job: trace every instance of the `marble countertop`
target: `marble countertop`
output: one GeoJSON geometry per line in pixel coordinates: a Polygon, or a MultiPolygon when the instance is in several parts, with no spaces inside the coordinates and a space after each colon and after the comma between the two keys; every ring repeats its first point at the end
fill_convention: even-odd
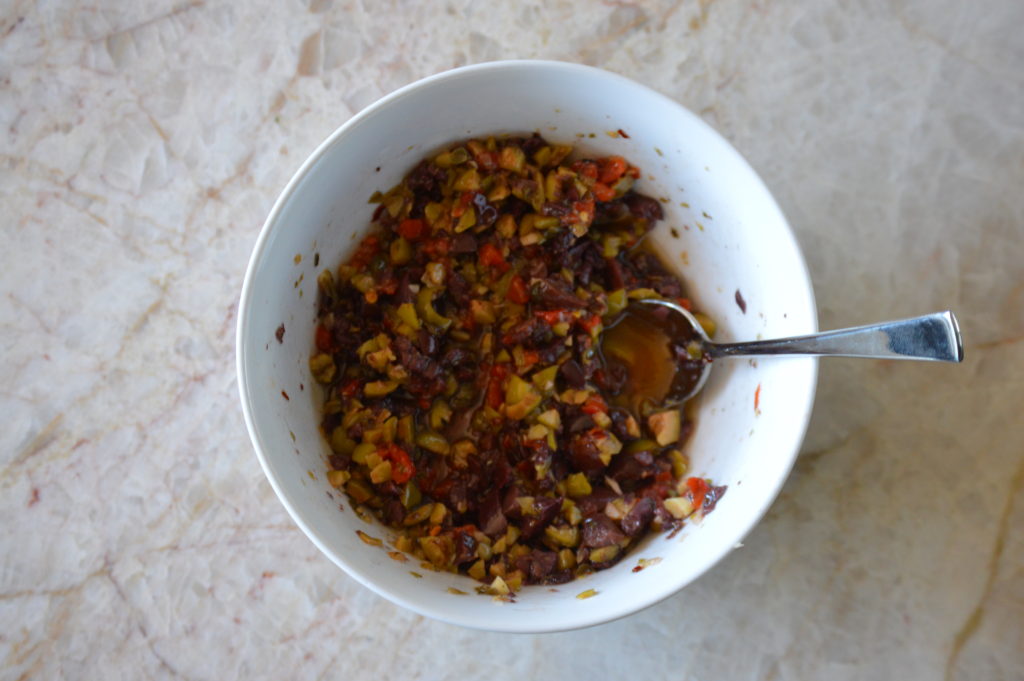
{"type": "Polygon", "coordinates": [[[135,0],[10,1],[0,8],[0,512],[0,679],[56,678],[311,679],[647,678],[710,679],[1019,679],[1024,677],[1024,136],[1024,5],[1019,0],[870,2],[804,1],[411,2],[135,0]],[[815,413],[802,455],[779,500],[741,548],[680,594],[635,616],[590,630],[534,637],[478,633],[423,619],[372,594],[329,563],[294,526],[263,476],[247,437],[238,403],[233,350],[237,298],[247,258],[271,202],[307,154],[335,127],[383,94],[421,77],[458,65],[515,56],[586,62],[631,76],[697,111],[745,154],[776,195],[806,251],[824,329],[953,308],[962,322],[967,357],[962,367],[848,360],[823,361],[815,413]]]}

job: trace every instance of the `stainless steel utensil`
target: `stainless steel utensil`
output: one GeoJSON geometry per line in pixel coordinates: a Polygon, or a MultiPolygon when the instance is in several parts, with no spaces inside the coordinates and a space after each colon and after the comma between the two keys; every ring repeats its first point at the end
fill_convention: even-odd
{"type": "Polygon", "coordinates": [[[689,311],[674,302],[656,299],[641,299],[634,302],[639,304],[664,307],[682,316],[693,329],[694,335],[687,349],[691,357],[705,359],[701,376],[685,399],[689,399],[702,388],[710,372],[713,360],[727,357],[777,355],[815,356],[835,356],[954,362],[961,362],[964,356],[961,336],[955,314],[947,311],[911,318],[793,337],[733,343],[715,343],[710,340],[697,320],[689,311]]]}

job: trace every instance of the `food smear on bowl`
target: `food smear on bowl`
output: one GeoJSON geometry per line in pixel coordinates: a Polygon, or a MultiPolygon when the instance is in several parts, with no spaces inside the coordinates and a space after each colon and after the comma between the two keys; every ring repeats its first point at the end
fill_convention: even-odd
{"type": "Polygon", "coordinates": [[[551,143],[534,135],[466,140],[420,162],[396,187],[370,198],[377,205],[370,230],[347,263],[319,274],[318,324],[309,369],[324,389],[322,428],[332,450],[327,480],[397,533],[393,545],[437,570],[460,572],[484,583],[483,591],[502,597],[526,584],[558,584],[616,564],[647,532],[679,528],[690,515],[706,513],[709,488],[715,503],[725,490],[687,474],[688,462],[681,448],[692,427],[672,395],[676,384],[686,380],[684,340],[640,333],[627,307],[631,299],[661,297],[689,305],[682,283],[640,242],[663,216],[659,202],[633,190],[641,171],[621,157],[575,158],[571,146],[551,143]],[[669,367],[659,383],[642,372],[652,366],[669,367]]]}

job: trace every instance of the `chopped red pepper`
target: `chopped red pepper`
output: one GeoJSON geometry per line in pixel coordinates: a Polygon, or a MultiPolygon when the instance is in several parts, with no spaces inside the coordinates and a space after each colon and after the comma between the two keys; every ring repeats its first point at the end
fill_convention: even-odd
{"type": "Polygon", "coordinates": [[[494,267],[503,273],[508,270],[509,266],[505,260],[501,252],[497,247],[490,243],[485,243],[478,249],[479,261],[482,266],[494,267]]]}
{"type": "Polygon", "coordinates": [[[380,248],[378,235],[369,235],[362,240],[352,259],[350,264],[357,270],[363,269],[378,252],[380,248]]]}
{"type": "Polygon", "coordinates": [[[594,200],[587,200],[585,201],[577,201],[573,203],[573,208],[575,212],[574,217],[588,224],[592,221],[594,215],[595,205],[594,200]]]}
{"type": "Polygon", "coordinates": [[[623,157],[617,156],[614,156],[599,160],[599,173],[598,178],[599,182],[608,185],[613,185],[626,172],[628,165],[623,157]]]}
{"type": "Polygon", "coordinates": [[[392,480],[396,483],[403,484],[412,478],[415,472],[415,466],[408,454],[404,449],[394,444],[387,444],[379,449],[378,452],[382,459],[390,461],[392,465],[392,480]]]}
{"type": "Polygon", "coordinates": [[[477,324],[473,313],[467,309],[459,316],[459,326],[472,333],[476,330],[477,324]]]}
{"type": "Polygon", "coordinates": [[[597,179],[598,175],[598,166],[594,161],[588,160],[581,160],[573,163],[571,169],[583,176],[592,179],[597,179]]]}
{"type": "Polygon", "coordinates": [[[602,202],[607,202],[614,198],[615,194],[614,190],[605,184],[598,182],[593,186],[593,194],[597,201],[602,202]]]}
{"type": "Polygon", "coordinates": [[[564,311],[560,310],[537,310],[534,314],[541,318],[551,326],[563,321],[564,311]]]}
{"type": "Polygon", "coordinates": [[[516,275],[511,278],[506,296],[509,301],[518,304],[527,304],[530,300],[530,294],[524,281],[520,276],[516,275]]]}
{"type": "Polygon", "coordinates": [[[345,397],[353,397],[357,395],[361,392],[361,380],[353,378],[348,380],[341,389],[341,394],[345,397]]]}
{"type": "Polygon", "coordinates": [[[689,477],[686,482],[688,488],[691,494],[693,505],[695,509],[700,509],[710,488],[709,484],[704,479],[695,477],[689,477]]]}
{"type": "Polygon", "coordinates": [[[399,224],[397,230],[401,237],[409,241],[416,241],[422,237],[427,231],[426,223],[420,219],[404,219],[399,224]]]}
{"type": "Polygon", "coordinates": [[[433,258],[443,257],[449,253],[451,244],[449,237],[439,236],[439,237],[427,240],[423,246],[424,253],[433,258]]]}
{"type": "Polygon", "coordinates": [[[333,337],[330,331],[322,324],[317,326],[315,334],[315,339],[316,347],[322,352],[331,352],[333,345],[333,337]]]}
{"type": "Polygon", "coordinates": [[[599,315],[594,315],[590,317],[585,319],[581,319],[579,323],[589,334],[601,323],[601,319],[599,315]]]}
{"type": "Polygon", "coordinates": [[[496,364],[490,368],[490,380],[488,384],[486,402],[491,408],[498,409],[504,400],[504,395],[502,385],[503,380],[508,375],[508,370],[506,366],[502,364],[496,364]]]}
{"type": "Polygon", "coordinates": [[[474,158],[480,167],[486,170],[494,170],[497,166],[498,154],[490,151],[481,151],[481,152],[474,154],[474,158]]]}
{"type": "Polygon", "coordinates": [[[462,216],[472,202],[476,193],[471,191],[464,191],[460,196],[458,202],[453,205],[451,213],[453,218],[458,218],[462,216]]]}
{"type": "Polygon", "coordinates": [[[594,414],[600,412],[608,412],[608,405],[600,395],[593,395],[582,405],[581,410],[587,414],[594,414]]]}
{"type": "Polygon", "coordinates": [[[689,311],[692,311],[692,302],[687,298],[677,298],[677,302],[680,306],[689,311]]]}

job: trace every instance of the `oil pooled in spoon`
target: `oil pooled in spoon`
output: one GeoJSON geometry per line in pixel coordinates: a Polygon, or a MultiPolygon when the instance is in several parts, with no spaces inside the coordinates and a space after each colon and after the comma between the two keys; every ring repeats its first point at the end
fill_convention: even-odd
{"type": "Polygon", "coordinates": [[[605,363],[610,367],[620,366],[627,376],[623,391],[612,401],[641,416],[651,408],[666,403],[680,403],[699,381],[705,360],[690,358],[686,348],[695,335],[689,325],[667,310],[630,307],[603,334],[601,348],[605,363]]]}

